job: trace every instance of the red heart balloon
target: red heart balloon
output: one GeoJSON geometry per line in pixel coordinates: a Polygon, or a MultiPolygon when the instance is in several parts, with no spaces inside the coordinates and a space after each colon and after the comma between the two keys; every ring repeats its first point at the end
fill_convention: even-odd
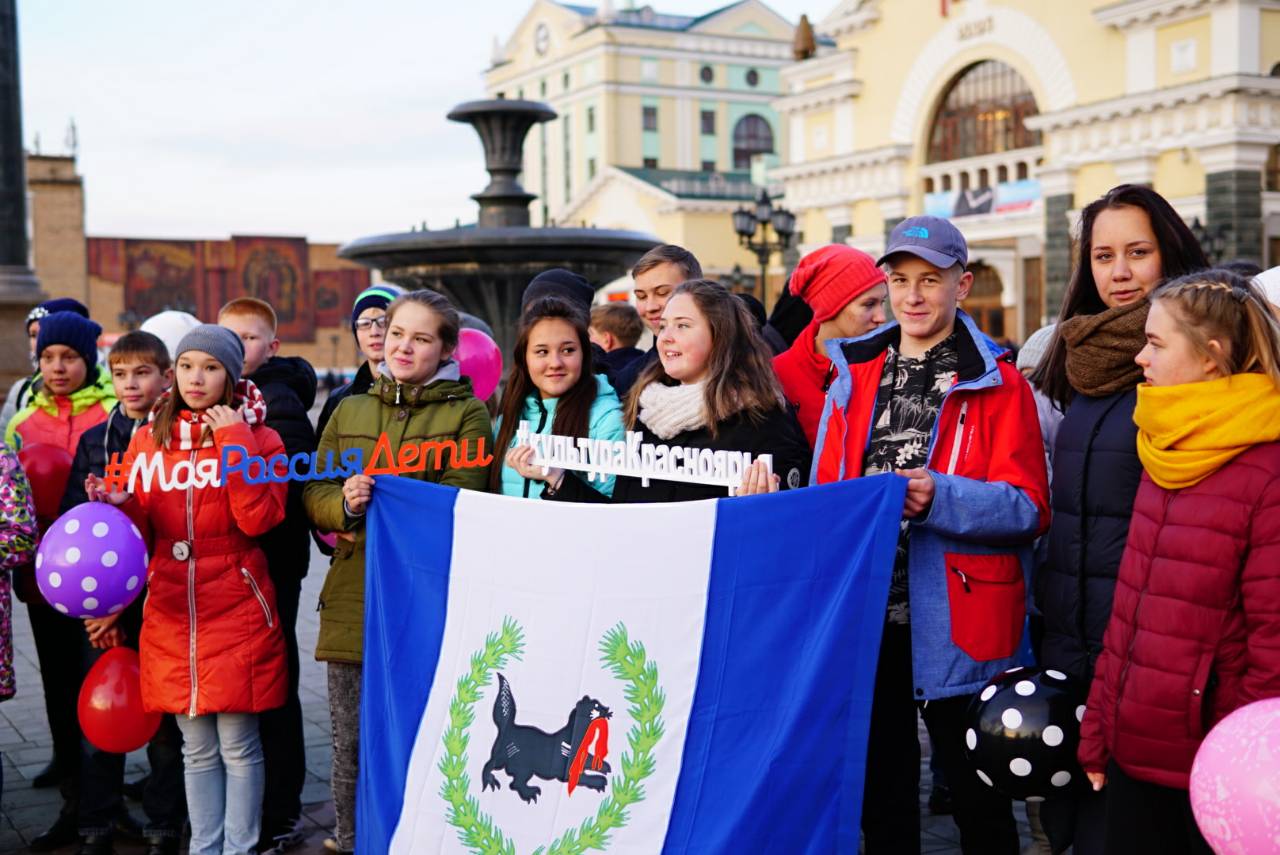
{"type": "Polygon", "coordinates": [[[144,711],[141,694],[139,657],[137,651],[124,647],[115,647],[106,651],[91,668],[82,685],[78,703],[79,720],[84,737],[99,750],[114,753],[126,753],[145,746],[158,730],[162,714],[144,711]]]}
{"type": "Polygon", "coordinates": [[[58,517],[60,505],[66,488],[73,461],[71,454],[61,447],[45,443],[38,443],[22,447],[18,455],[31,487],[38,518],[46,525],[58,517]]]}

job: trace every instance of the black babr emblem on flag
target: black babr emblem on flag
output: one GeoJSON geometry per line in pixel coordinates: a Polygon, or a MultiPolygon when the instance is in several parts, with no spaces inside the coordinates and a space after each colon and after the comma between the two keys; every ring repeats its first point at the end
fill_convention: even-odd
{"type": "MultiPolygon", "coordinates": [[[[499,734],[482,775],[483,788],[499,786],[494,771],[504,769],[512,778],[511,786],[529,803],[541,790],[528,784],[533,775],[567,783],[571,791],[578,784],[603,792],[608,765],[604,763],[610,710],[587,696],[574,706],[566,727],[553,735],[515,723],[515,702],[509,685],[498,672],[512,660],[522,660],[525,648],[524,629],[510,616],[504,618],[500,630],[488,634],[457,678],[441,740],[443,751],[436,767],[444,779],[440,789],[447,821],[456,828],[462,846],[475,855],[516,852],[515,843],[483,810],[472,789],[468,759],[469,731],[475,723],[475,705],[481,701],[484,689],[498,673],[499,689],[494,709],[499,734]],[[529,757],[548,745],[551,753],[535,764],[529,757]],[[533,735],[533,742],[514,735],[517,731],[533,735]],[[507,753],[510,746],[522,750],[513,755],[507,753]],[[562,742],[569,744],[561,754],[562,742]]],[[[647,798],[643,782],[656,772],[664,731],[665,696],[657,665],[648,655],[643,644],[631,637],[626,626],[620,622],[605,632],[599,641],[600,663],[623,685],[630,725],[619,763],[620,773],[608,779],[609,795],[599,801],[595,815],[568,829],[534,853],[574,853],[608,849],[613,834],[628,826],[631,807],[647,798]]]]}
{"type": "Polygon", "coordinates": [[[548,733],[536,727],[515,723],[516,706],[510,685],[503,675],[498,673],[498,691],[493,710],[493,717],[498,733],[482,775],[482,789],[499,789],[500,785],[494,771],[505,770],[511,779],[509,786],[527,803],[535,803],[542,789],[528,784],[532,777],[567,783],[570,795],[578,785],[600,792],[605,790],[611,768],[604,759],[607,755],[608,721],[612,716],[611,709],[585,694],[573,707],[564,726],[554,733],[548,733]]]}

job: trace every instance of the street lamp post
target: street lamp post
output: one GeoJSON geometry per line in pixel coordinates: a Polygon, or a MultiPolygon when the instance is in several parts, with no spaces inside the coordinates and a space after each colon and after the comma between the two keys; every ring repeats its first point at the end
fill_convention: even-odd
{"type": "Polygon", "coordinates": [[[1209,228],[1203,225],[1199,217],[1195,217],[1190,227],[1191,232],[1200,245],[1209,262],[1214,265],[1219,262],[1226,249],[1228,241],[1228,227],[1224,224],[1213,228],[1209,228]]]}
{"type": "Polygon", "coordinates": [[[760,265],[759,298],[762,304],[766,301],[766,279],[768,263],[773,253],[785,251],[791,244],[795,231],[795,215],[783,207],[774,207],[766,190],[762,189],[753,209],[739,208],[733,215],[733,225],[741,246],[754,253],[760,265]],[[769,240],[770,226],[777,236],[776,240],[769,240]]]}

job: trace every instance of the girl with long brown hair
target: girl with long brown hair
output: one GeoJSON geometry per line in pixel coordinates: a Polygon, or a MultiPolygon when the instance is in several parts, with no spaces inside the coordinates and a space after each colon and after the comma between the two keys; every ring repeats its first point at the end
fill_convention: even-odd
{"type": "MultiPolygon", "coordinates": [[[[1047,537],[1047,560],[1035,570],[1035,599],[1043,618],[1043,634],[1037,646],[1040,664],[1089,682],[1111,611],[1113,591],[1141,473],[1133,415],[1142,373],[1133,360],[1144,345],[1143,329],[1150,306],[1148,296],[1163,280],[1209,266],[1195,238],[1172,206],[1156,192],[1142,185],[1120,185],[1083,208],[1075,268],[1053,339],[1030,381],[1066,413],[1058,429],[1052,461],[1051,499],[1052,521],[1047,537]]],[[[1103,823],[1101,799],[1066,792],[1042,805],[1041,820],[1056,850],[1072,844],[1080,855],[1100,852],[1103,823]]]]}
{"type": "MultiPolygon", "coordinates": [[[[501,466],[491,468],[490,491],[518,497],[539,497],[542,488],[534,489],[534,480],[523,476],[517,467],[524,463],[525,469],[532,450],[527,446],[513,448],[519,422],[529,422],[530,432],[615,441],[623,439],[622,413],[618,397],[605,377],[593,373],[593,362],[586,319],[576,307],[561,298],[548,296],[535,301],[525,308],[499,410],[495,454],[508,457],[501,466]]],[[[592,485],[607,497],[613,493],[614,479],[610,476],[592,485]]]]}
{"type": "MultiPolygon", "coordinates": [[[[625,421],[629,429],[641,432],[643,443],[773,455],[772,476],[757,462],[748,469],[740,492],[749,494],[803,486],[807,481],[811,453],[803,433],[785,404],[782,391],[771,366],[771,354],[755,330],[753,321],[745,305],[719,283],[701,279],[684,282],[676,288],[664,309],[657,338],[658,360],[643,371],[628,396],[625,421]]],[[[619,476],[612,495],[613,502],[664,502],[724,497],[726,488],[650,478],[647,485],[633,476],[619,476]]],[[[553,468],[545,477],[539,468],[523,474],[548,481],[543,496],[564,501],[608,501],[584,481],[553,468]]]]}

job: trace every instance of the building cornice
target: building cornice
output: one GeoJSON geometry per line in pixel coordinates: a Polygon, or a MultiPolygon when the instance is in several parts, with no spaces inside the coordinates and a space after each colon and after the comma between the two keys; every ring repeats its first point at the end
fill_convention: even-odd
{"type": "Polygon", "coordinates": [[[782,166],[770,170],[770,178],[775,181],[786,181],[858,170],[898,162],[905,163],[911,158],[912,146],[904,144],[893,144],[873,149],[854,152],[850,154],[782,166]]]}
{"type": "Polygon", "coordinates": [[[839,6],[820,22],[817,28],[818,33],[837,39],[844,36],[869,28],[880,20],[880,0],[849,0],[839,6]]]}
{"type": "Polygon", "coordinates": [[[783,80],[797,85],[806,80],[827,75],[851,74],[857,55],[856,48],[846,50],[830,50],[810,59],[792,62],[780,73],[783,80]]]}
{"type": "Polygon", "coordinates": [[[1123,30],[1136,26],[1168,21],[1177,18],[1185,18],[1188,14],[1205,10],[1226,0],[1123,0],[1093,11],[1093,17],[1098,23],[1123,30]]]}
{"type": "Polygon", "coordinates": [[[1163,88],[1041,114],[1025,119],[1027,128],[1040,131],[1056,132],[1213,100],[1232,94],[1257,95],[1280,98],[1280,78],[1257,75],[1227,75],[1178,86],[1163,88]]]}
{"type": "Polygon", "coordinates": [[[849,80],[827,85],[811,90],[788,95],[776,99],[771,103],[778,113],[801,113],[829,107],[841,102],[858,97],[863,89],[863,82],[859,80],[849,80]]]}

